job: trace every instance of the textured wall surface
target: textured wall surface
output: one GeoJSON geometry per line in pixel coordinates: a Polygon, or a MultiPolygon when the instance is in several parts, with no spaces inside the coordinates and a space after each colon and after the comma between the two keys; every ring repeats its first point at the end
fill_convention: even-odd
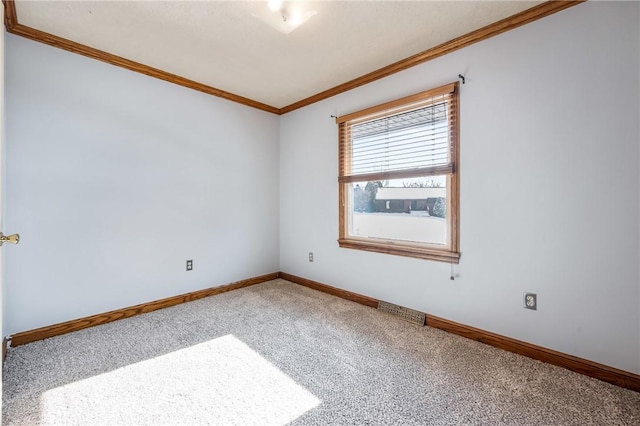
{"type": "Polygon", "coordinates": [[[20,246],[5,251],[7,334],[18,332],[268,273],[278,271],[278,160],[279,117],[33,42],[9,35],[6,48],[7,157],[5,227],[21,234],[20,246]],[[194,260],[194,271],[185,272],[185,260],[194,260]]]}

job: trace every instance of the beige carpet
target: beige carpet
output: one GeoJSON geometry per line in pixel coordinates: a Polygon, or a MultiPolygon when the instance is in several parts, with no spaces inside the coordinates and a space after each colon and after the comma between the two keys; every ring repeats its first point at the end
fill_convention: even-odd
{"type": "Polygon", "coordinates": [[[3,425],[202,425],[449,425],[456,424],[565,425],[640,425],[640,394],[428,327],[419,327],[372,309],[280,280],[254,286],[70,334],[10,349],[4,366],[3,425]]]}

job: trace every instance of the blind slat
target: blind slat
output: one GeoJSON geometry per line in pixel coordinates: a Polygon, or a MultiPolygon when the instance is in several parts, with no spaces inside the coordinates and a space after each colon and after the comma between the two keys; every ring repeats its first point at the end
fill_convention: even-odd
{"type": "Polygon", "coordinates": [[[437,167],[423,168],[417,168],[405,170],[389,172],[380,172],[356,175],[340,176],[338,179],[339,183],[347,183],[371,181],[381,181],[395,179],[410,178],[426,176],[434,176],[451,174],[455,172],[455,168],[453,164],[448,164],[437,167]]]}
{"type": "Polygon", "coordinates": [[[447,164],[449,160],[449,135],[445,101],[420,107],[400,114],[376,119],[351,126],[351,165],[349,174],[354,175],[430,167],[447,164]]]}
{"type": "Polygon", "coordinates": [[[455,84],[453,84],[396,101],[349,115],[347,120],[342,117],[338,120],[340,141],[339,150],[339,182],[357,182],[369,180],[383,180],[434,175],[450,174],[454,172],[455,164],[454,140],[457,127],[455,112],[455,84]]]}
{"type": "Polygon", "coordinates": [[[408,133],[403,136],[397,136],[391,140],[386,136],[382,136],[374,138],[368,138],[365,140],[361,140],[355,145],[354,149],[361,150],[382,146],[386,146],[390,143],[397,145],[412,141],[416,142],[433,140],[438,139],[449,139],[450,129],[439,129],[436,131],[424,130],[420,132],[416,132],[408,133]]]}
{"type": "MultiPolygon", "coordinates": [[[[437,139],[431,139],[424,140],[424,143],[418,143],[414,140],[399,144],[396,144],[394,152],[400,152],[417,148],[431,148],[435,147],[437,148],[442,147],[448,150],[449,142],[447,137],[441,137],[437,139]]],[[[384,155],[387,151],[387,146],[384,144],[376,146],[363,148],[360,148],[352,153],[353,158],[372,155],[375,156],[384,155]]]]}
{"type": "Polygon", "coordinates": [[[456,89],[456,83],[450,83],[450,84],[403,98],[373,107],[336,118],[336,123],[340,124],[353,121],[362,117],[367,117],[382,112],[388,115],[393,114],[392,110],[399,110],[415,103],[424,102],[425,99],[433,99],[443,95],[450,95],[454,93],[456,89]]]}

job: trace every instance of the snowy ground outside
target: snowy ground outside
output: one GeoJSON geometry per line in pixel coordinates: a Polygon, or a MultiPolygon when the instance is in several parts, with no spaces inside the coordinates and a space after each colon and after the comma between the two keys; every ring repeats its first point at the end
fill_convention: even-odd
{"type": "Polygon", "coordinates": [[[429,216],[422,212],[402,213],[369,213],[353,212],[351,231],[353,236],[371,237],[418,242],[425,242],[439,244],[446,244],[446,220],[443,218],[429,216]]]}

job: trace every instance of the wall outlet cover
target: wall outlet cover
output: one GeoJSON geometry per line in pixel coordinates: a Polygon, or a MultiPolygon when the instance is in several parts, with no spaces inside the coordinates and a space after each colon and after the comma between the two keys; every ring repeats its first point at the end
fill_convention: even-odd
{"type": "Polygon", "coordinates": [[[529,293],[525,292],[524,295],[524,308],[533,310],[537,310],[537,294],[533,293],[529,293]]]}

